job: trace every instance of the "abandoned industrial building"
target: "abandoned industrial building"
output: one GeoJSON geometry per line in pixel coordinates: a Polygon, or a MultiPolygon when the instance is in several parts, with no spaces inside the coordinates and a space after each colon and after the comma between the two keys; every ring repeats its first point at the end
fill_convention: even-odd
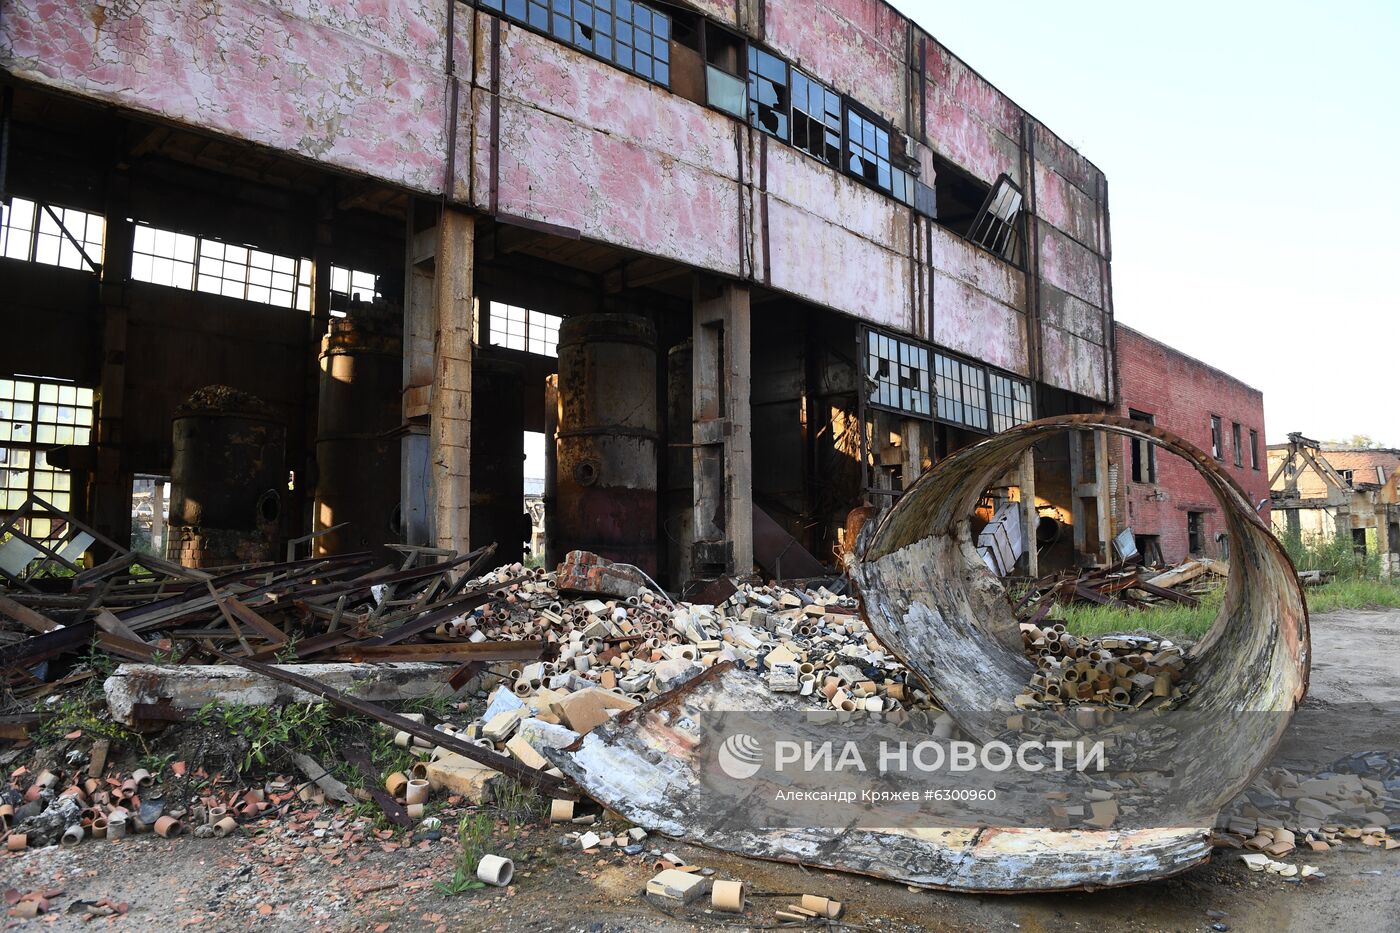
{"type": "Polygon", "coordinates": [[[1294,431],[1285,444],[1269,445],[1267,451],[1275,533],[1315,540],[1349,540],[1356,553],[1376,559],[1382,576],[1400,576],[1400,449],[1357,447],[1334,443],[1321,443],[1294,431]]]}
{"type": "MultiPolygon", "coordinates": [[[[1108,410],[1116,406],[1107,189],[1103,173],[919,28],[879,0],[680,5],[606,0],[550,10],[534,2],[399,0],[381,5],[240,3],[206,16],[175,2],[91,11],[80,4],[9,3],[4,22],[4,348],[7,502],[42,492],[119,543],[130,540],[133,504],[173,477],[165,553],[195,567],[264,558],[313,533],[316,554],[400,542],[458,548],[497,540],[500,559],[515,559],[531,532],[521,509],[523,431],[548,434],[547,554],[583,547],[637,564],[675,586],[787,557],[786,577],[834,559],[849,510],[868,500],[880,505],[949,451],[1038,416],[1108,410]]],[[[1042,443],[1029,502],[1071,526],[1043,556],[1060,563],[1107,558],[1112,504],[1092,478],[1110,460],[1106,444],[1042,443]]]]}
{"type": "MultiPolygon", "coordinates": [[[[1385,633],[1400,592],[1400,450],[1268,438],[1262,391],[1115,318],[1108,184],[1103,170],[886,0],[6,0],[0,8],[0,775],[1,912],[70,929],[95,919],[211,929],[426,931],[827,927],[891,931],[1063,924],[1269,930],[1327,889],[1315,854],[1361,904],[1346,916],[1382,915],[1396,886],[1362,860],[1400,848],[1400,756],[1383,702],[1400,703],[1385,633]],[[1142,898],[1048,898],[1134,885],[1142,898]]],[[[1122,302],[1154,332],[1196,323],[1165,319],[1121,239],[1122,302]]],[[[1056,42],[1046,53],[1057,78],[1117,72],[1056,42]]],[[[1038,31],[947,6],[999,45],[1038,31]]],[[[1140,244],[1140,189],[1125,170],[1119,231],[1140,244]]],[[[1273,376],[1236,356],[1239,373],[1285,397],[1273,376]]],[[[1008,58],[1042,81],[1046,64],[1024,47],[1008,58]]],[[[1223,287],[1190,309],[1200,319],[1226,303],[1223,287]]],[[[1148,217],[1157,235],[1183,220],[1175,209],[1148,217]]],[[[1246,258],[1213,269],[1258,282],[1246,258]]]]}

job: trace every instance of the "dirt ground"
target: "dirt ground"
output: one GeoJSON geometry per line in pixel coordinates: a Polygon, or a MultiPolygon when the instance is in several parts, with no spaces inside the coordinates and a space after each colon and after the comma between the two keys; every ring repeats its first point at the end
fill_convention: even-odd
{"type": "MultiPolygon", "coordinates": [[[[699,907],[668,916],[638,896],[651,871],[651,858],[607,850],[595,857],[562,848],[557,827],[540,826],[527,830],[508,851],[518,866],[513,886],[443,898],[432,886],[450,875],[455,845],[445,840],[406,846],[371,836],[364,845],[331,845],[342,829],[305,822],[255,835],[223,840],[137,838],[0,857],[0,889],[54,889],[52,914],[9,924],[65,930],[110,926],[125,929],[396,931],[570,931],[606,933],[641,930],[767,930],[796,893],[820,893],[847,903],[846,924],[859,931],[1023,930],[1242,931],[1395,930],[1400,922],[1400,853],[1351,846],[1289,860],[1316,865],[1324,875],[1302,881],[1249,872],[1231,853],[1173,879],[1111,891],[1049,895],[983,896],[930,892],[861,877],[749,860],[652,838],[646,841],[725,876],[749,881],[755,904],[746,916],[711,914],[699,907]],[[85,921],[78,903],[106,897],[131,903],[128,915],[85,921]]],[[[1275,761],[1284,765],[1327,762],[1354,752],[1400,745],[1400,612],[1351,611],[1313,617],[1314,663],[1308,708],[1345,711],[1350,728],[1338,728],[1336,715],[1316,722],[1302,715],[1275,761]]]]}

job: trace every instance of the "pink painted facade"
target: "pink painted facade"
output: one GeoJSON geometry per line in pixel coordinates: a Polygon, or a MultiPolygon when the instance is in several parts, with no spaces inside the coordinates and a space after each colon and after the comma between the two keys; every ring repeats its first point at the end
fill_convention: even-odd
{"type": "Polygon", "coordinates": [[[0,20],[0,65],[18,79],[377,179],[426,196],[442,195],[452,166],[450,201],[575,230],[581,237],[757,284],[936,344],[1102,402],[1113,398],[1106,188],[1102,173],[883,0],[745,0],[738,4],[699,0],[691,7],[757,42],[894,125],[926,183],[935,180],[934,153],[990,186],[1003,173],[1021,187],[1034,215],[1026,225],[1029,269],[1005,262],[909,208],[741,122],[548,38],[460,2],[449,17],[448,0],[221,0],[216,5],[164,0],[11,0],[0,20]],[[458,105],[448,113],[455,80],[458,105]]]}
{"type": "MultiPolygon", "coordinates": [[[[1122,397],[1119,414],[1138,413],[1152,415],[1155,424],[1186,439],[1206,453],[1212,453],[1211,416],[1221,418],[1221,465],[1239,484],[1253,504],[1264,503],[1260,514],[1269,521],[1269,492],[1263,394],[1223,372],[1120,324],[1116,326],[1122,397]],[[1240,425],[1241,447],[1237,466],[1232,427],[1240,425]],[[1251,457],[1250,432],[1255,431],[1257,460],[1251,457]]],[[[1134,480],[1131,442],[1125,442],[1122,451],[1120,525],[1132,528],[1137,535],[1158,535],[1164,559],[1171,564],[1183,560],[1189,555],[1188,512],[1201,515],[1200,552],[1212,557],[1223,556],[1219,536],[1226,531],[1219,505],[1198,471],[1184,459],[1157,451],[1154,476],[1140,475],[1141,481],[1134,480]]]]}

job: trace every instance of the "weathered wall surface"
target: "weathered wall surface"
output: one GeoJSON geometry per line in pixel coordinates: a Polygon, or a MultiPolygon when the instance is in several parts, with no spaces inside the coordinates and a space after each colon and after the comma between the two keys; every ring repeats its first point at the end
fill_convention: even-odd
{"type": "Polygon", "coordinates": [[[446,147],[444,89],[446,0],[383,0],[371,4],[341,0],[221,0],[217,3],[189,3],[182,0],[22,0],[6,3],[0,42],[0,61],[15,76],[189,126],[198,127],[423,191],[440,190],[446,147]]]}
{"type": "Polygon", "coordinates": [[[0,64],[18,78],[383,180],[426,195],[440,194],[450,170],[452,200],[577,230],[582,237],[759,283],[864,320],[912,333],[1002,368],[1105,401],[1113,391],[1105,186],[1100,172],[953,55],[880,0],[770,0],[763,4],[697,0],[694,7],[722,22],[738,25],[799,67],[907,131],[924,181],[933,181],[934,152],[989,185],[1004,173],[1023,188],[1036,217],[1027,227],[1029,274],[933,225],[928,233],[904,206],[778,142],[760,146],[757,130],[546,38],[459,3],[449,40],[449,0],[226,0],[213,4],[158,0],[12,0],[0,25],[0,64]],[[460,83],[453,115],[449,59],[460,83]]]}
{"type": "MultiPolygon", "coordinates": [[[[1122,398],[1119,413],[1127,416],[1130,409],[1155,416],[1155,425],[1177,434],[1209,454],[1211,447],[1211,414],[1222,417],[1224,457],[1220,465],[1242,486],[1252,505],[1265,501],[1261,514],[1268,521],[1268,476],[1266,464],[1263,394],[1232,377],[1122,325],[1117,325],[1117,344],[1120,360],[1122,398]],[[1231,428],[1237,421],[1241,426],[1241,465],[1235,467],[1231,428]],[[1252,467],[1249,446],[1249,430],[1258,432],[1258,469],[1252,467]]],[[[1226,528],[1219,506],[1199,471],[1185,460],[1158,450],[1156,461],[1156,483],[1133,483],[1130,468],[1132,451],[1126,442],[1122,449],[1121,484],[1126,494],[1125,522],[1138,534],[1159,535],[1164,558],[1171,563],[1187,558],[1187,512],[1203,512],[1206,556],[1220,556],[1216,536],[1226,528]]]]}

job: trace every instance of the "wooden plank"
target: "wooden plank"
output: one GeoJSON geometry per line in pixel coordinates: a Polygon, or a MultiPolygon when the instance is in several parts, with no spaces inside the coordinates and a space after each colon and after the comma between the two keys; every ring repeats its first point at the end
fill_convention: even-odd
{"type": "Polygon", "coordinates": [[[60,625],[42,614],[8,597],[0,596],[0,612],[22,625],[38,633],[45,633],[59,629],[60,625]]]}
{"type": "Polygon", "coordinates": [[[108,610],[104,608],[98,608],[93,618],[99,628],[108,633],[130,641],[145,644],[142,638],[108,610]]]}
{"type": "Polygon", "coordinates": [[[541,640],[474,642],[445,642],[414,644],[371,645],[351,644],[331,649],[321,654],[318,660],[361,662],[432,662],[459,663],[475,661],[535,661],[546,657],[553,647],[552,643],[541,640]]]}
{"type": "Polygon", "coordinates": [[[286,644],[289,640],[288,636],[280,629],[234,596],[225,596],[223,600],[224,605],[241,620],[256,630],[267,640],[275,644],[286,644]]]}

